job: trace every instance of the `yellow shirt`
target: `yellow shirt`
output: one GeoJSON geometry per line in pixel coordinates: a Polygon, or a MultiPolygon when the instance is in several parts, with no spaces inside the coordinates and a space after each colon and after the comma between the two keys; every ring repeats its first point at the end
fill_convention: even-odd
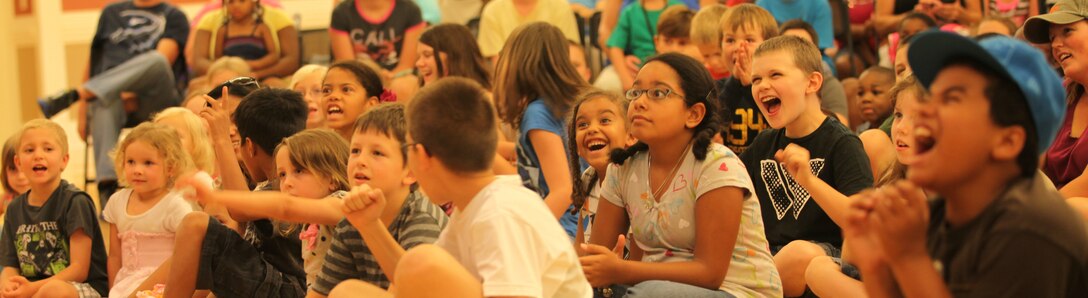
{"type": "MultiPolygon", "coordinates": [[[[272,33],[273,43],[275,46],[275,51],[280,51],[280,46],[278,34],[280,30],[289,26],[294,26],[294,22],[281,10],[269,7],[263,7],[264,11],[262,22],[267,25],[272,33]]],[[[202,30],[210,32],[209,47],[208,53],[209,59],[214,59],[218,29],[223,25],[224,15],[225,9],[219,9],[208,12],[203,18],[197,26],[197,30],[202,30]]]]}
{"type": "Polygon", "coordinates": [[[478,40],[479,46],[484,57],[496,56],[503,46],[506,40],[515,28],[527,23],[537,21],[543,21],[558,27],[566,38],[576,42],[580,41],[576,20],[568,2],[564,0],[537,0],[535,8],[526,16],[521,16],[517,11],[512,0],[495,0],[486,5],[481,15],[478,40]]]}

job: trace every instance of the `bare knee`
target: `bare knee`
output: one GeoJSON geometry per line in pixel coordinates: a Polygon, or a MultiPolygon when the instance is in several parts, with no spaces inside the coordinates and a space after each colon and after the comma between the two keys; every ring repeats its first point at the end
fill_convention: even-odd
{"type": "Polygon", "coordinates": [[[197,231],[206,231],[209,221],[209,216],[207,213],[196,211],[198,212],[191,212],[185,215],[180,223],[178,228],[179,232],[182,231],[190,231],[188,232],[197,231]]]}
{"type": "Polygon", "coordinates": [[[819,256],[811,260],[806,269],[805,274],[806,280],[811,281],[821,276],[825,276],[833,272],[841,272],[841,266],[832,258],[828,256],[819,256]]]}
{"type": "MultiPolygon", "coordinates": [[[[827,255],[824,249],[820,246],[811,242],[802,240],[798,240],[789,243],[780,250],[774,257],[775,265],[788,265],[789,268],[799,268],[803,271],[814,258],[827,255]]],[[[782,266],[778,266],[781,271],[782,266]]]]}
{"type": "Polygon", "coordinates": [[[428,244],[424,244],[415,247],[407,251],[402,257],[397,266],[396,274],[398,278],[402,276],[413,276],[427,272],[431,272],[440,264],[449,259],[448,253],[440,247],[428,244]]]}

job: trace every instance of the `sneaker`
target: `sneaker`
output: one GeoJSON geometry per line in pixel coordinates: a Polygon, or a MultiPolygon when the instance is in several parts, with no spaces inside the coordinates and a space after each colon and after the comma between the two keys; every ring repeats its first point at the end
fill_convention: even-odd
{"type": "Polygon", "coordinates": [[[38,99],[38,103],[45,117],[50,118],[60,112],[67,108],[79,99],[79,93],[74,89],[68,89],[47,97],[38,99]]]}

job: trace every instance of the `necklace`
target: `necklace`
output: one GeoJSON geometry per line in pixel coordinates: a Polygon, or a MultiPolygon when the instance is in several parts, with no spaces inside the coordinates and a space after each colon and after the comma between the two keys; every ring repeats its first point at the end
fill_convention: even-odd
{"type": "MultiPolygon", "coordinates": [[[[655,200],[659,201],[665,189],[670,183],[669,183],[677,172],[679,167],[684,159],[692,143],[690,141],[677,159],[673,167],[666,176],[658,187],[654,190],[652,194],[655,200]]],[[[649,155],[648,162],[652,168],[652,155],[649,155]]]]}

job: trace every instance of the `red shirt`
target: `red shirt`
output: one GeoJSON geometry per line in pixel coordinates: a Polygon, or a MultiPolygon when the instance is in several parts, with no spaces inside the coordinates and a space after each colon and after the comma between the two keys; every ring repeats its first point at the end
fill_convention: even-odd
{"type": "Polygon", "coordinates": [[[1046,153],[1046,161],[1043,168],[1044,173],[1052,180],[1056,187],[1061,188],[1072,180],[1080,176],[1088,165],[1088,129],[1082,132],[1080,136],[1075,138],[1071,136],[1072,124],[1074,113],[1077,102],[1073,101],[1067,110],[1067,114],[1054,142],[1046,153]]]}

